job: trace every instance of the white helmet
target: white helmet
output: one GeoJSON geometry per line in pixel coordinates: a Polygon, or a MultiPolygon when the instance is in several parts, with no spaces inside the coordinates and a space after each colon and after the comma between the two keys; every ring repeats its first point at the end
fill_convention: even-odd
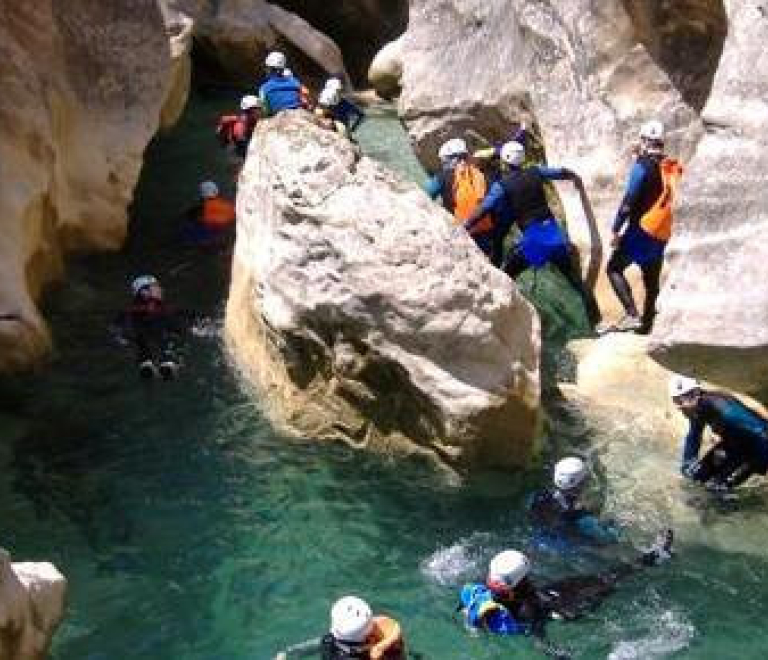
{"type": "Polygon", "coordinates": [[[518,167],[525,161],[525,149],[522,144],[514,140],[504,144],[501,149],[500,154],[500,159],[511,166],[518,167]]]}
{"type": "Polygon", "coordinates": [[[336,105],[340,102],[340,97],[338,90],[331,88],[325,87],[320,93],[318,99],[318,105],[325,107],[332,107],[336,105]]]}
{"type": "Polygon", "coordinates": [[[655,142],[663,142],[664,138],[664,127],[661,121],[657,120],[651,120],[644,123],[641,127],[639,133],[640,138],[655,142]]]}
{"type": "Polygon", "coordinates": [[[515,550],[506,550],[493,557],[489,564],[488,577],[488,581],[501,582],[511,588],[515,587],[527,576],[530,571],[531,566],[530,561],[523,553],[515,550]]]}
{"type": "Polygon", "coordinates": [[[583,460],[577,457],[568,457],[560,460],[555,466],[554,473],[554,483],[557,488],[564,490],[570,490],[577,487],[583,482],[587,475],[587,468],[583,460]]]}
{"type": "Polygon", "coordinates": [[[701,384],[695,379],[678,374],[673,374],[670,378],[668,386],[669,388],[669,396],[674,399],[676,397],[685,395],[693,391],[701,388],[701,384]]]}
{"type": "Polygon", "coordinates": [[[265,67],[272,69],[284,69],[287,63],[286,56],[282,52],[276,51],[271,51],[267,56],[265,60],[265,67]]]}
{"type": "Polygon", "coordinates": [[[259,107],[261,106],[261,101],[257,96],[251,95],[247,95],[242,97],[240,104],[240,108],[244,111],[259,107]]]}
{"type": "Polygon", "coordinates": [[[330,632],[336,639],[343,642],[358,643],[364,642],[370,632],[373,625],[373,618],[370,606],[363,600],[354,596],[347,596],[338,600],[331,609],[331,625],[330,632]]]}
{"type": "Polygon", "coordinates": [[[442,144],[438,151],[438,155],[441,160],[446,160],[454,157],[463,156],[468,154],[468,149],[465,140],[458,138],[453,138],[442,144]]]}
{"type": "Polygon", "coordinates": [[[143,275],[135,278],[131,283],[131,290],[133,295],[136,296],[141,290],[145,288],[159,283],[156,277],[152,275],[143,275]]]}
{"type": "Polygon", "coordinates": [[[326,82],[324,86],[325,89],[334,89],[340,92],[343,87],[343,82],[337,77],[330,77],[326,82]]]}
{"type": "Polygon", "coordinates": [[[205,199],[212,198],[218,196],[219,192],[218,186],[215,182],[207,180],[201,183],[199,188],[200,192],[200,196],[205,199]]]}

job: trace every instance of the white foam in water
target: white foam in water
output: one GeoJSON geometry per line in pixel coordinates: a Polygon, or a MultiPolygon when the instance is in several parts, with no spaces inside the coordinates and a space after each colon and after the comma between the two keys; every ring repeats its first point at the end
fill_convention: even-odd
{"type": "Polygon", "coordinates": [[[489,534],[475,533],[468,538],[460,540],[450,546],[439,548],[421,563],[421,572],[441,585],[452,585],[463,581],[477,578],[482,571],[487,560],[484,555],[484,549],[487,545],[489,540],[489,534]]]}
{"type": "Polygon", "coordinates": [[[654,614],[651,624],[652,634],[634,640],[618,641],[608,656],[608,660],[650,660],[669,657],[688,646],[695,633],[695,627],[681,613],[670,610],[666,610],[658,616],[654,614]]]}

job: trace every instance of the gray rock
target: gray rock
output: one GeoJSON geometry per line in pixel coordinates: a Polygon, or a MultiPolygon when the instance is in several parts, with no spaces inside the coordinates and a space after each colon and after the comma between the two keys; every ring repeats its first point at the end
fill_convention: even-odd
{"type": "Polygon", "coordinates": [[[306,113],[294,110],[259,124],[239,183],[237,240],[226,320],[227,337],[237,363],[260,391],[269,416],[282,427],[310,437],[334,439],[384,452],[425,454],[452,468],[467,464],[520,465],[530,456],[538,420],[540,335],[537,316],[509,279],[490,265],[466,235],[453,236],[452,218],[426,197],[420,189],[360,154],[347,140],[314,124],[306,113]]]}
{"type": "Polygon", "coordinates": [[[768,380],[768,261],[765,257],[765,238],[768,227],[768,191],[760,175],[768,165],[768,59],[764,47],[768,34],[768,11],[762,2],[728,3],[729,31],[712,92],[702,114],[707,130],[684,177],[676,229],[670,247],[670,272],[659,301],[660,314],[654,327],[652,350],[655,357],[673,369],[697,375],[738,390],[750,392],[764,401],[768,380]]]}

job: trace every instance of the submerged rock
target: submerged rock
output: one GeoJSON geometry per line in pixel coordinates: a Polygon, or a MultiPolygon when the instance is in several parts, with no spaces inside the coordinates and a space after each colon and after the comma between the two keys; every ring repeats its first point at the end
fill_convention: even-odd
{"type": "Polygon", "coordinates": [[[490,265],[466,235],[453,237],[450,217],[414,186],[358,152],[349,141],[314,124],[304,111],[291,111],[259,124],[239,182],[237,239],[226,319],[227,338],[237,363],[260,391],[267,414],[279,425],[300,434],[320,439],[339,439],[351,445],[385,452],[425,454],[451,467],[481,463],[504,466],[523,464],[531,453],[538,419],[540,334],[537,316],[509,279],[490,265]]]}
{"type": "Polygon", "coordinates": [[[704,377],[753,394],[764,403],[768,402],[768,262],[765,245],[768,228],[768,190],[760,174],[768,163],[768,57],[765,52],[768,27],[765,7],[759,2],[728,3],[729,31],[713,88],[702,115],[707,129],[684,178],[676,230],[671,243],[669,275],[659,301],[660,313],[653,332],[653,355],[672,368],[704,377]]]}
{"type": "Polygon", "coordinates": [[[37,562],[11,563],[9,554],[0,548],[0,657],[6,660],[41,660],[47,657],[51,639],[63,616],[67,583],[63,575],[49,562],[37,562]]]}

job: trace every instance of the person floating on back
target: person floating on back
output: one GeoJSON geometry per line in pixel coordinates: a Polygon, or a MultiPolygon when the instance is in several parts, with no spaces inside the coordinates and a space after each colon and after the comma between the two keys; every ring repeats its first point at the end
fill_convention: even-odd
{"type": "MultiPolygon", "coordinates": [[[[460,138],[454,138],[445,142],[438,151],[441,166],[439,172],[431,177],[425,185],[425,191],[433,200],[441,196],[443,205],[453,215],[457,224],[461,224],[470,217],[485,196],[487,185],[485,176],[478,166],[470,162],[466,142],[460,138]]],[[[490,258],[492,256],[494,224],[492,214],[488,211],[478,218],[469,234],[483,253],[490,258]]]]}
{"type": "Polygon", "coordinates": [[[729,490],[743,483],[751,476],[756,474],[765,475],[768,470],[768,421],[733,396],[725,393],[705,390],[696,379],[676,374],[670,378],[669,393],[676,406],[689,420],[689,430],[684,440],[681,470],[683,475],[716,490],[729,490]],[[715,445],[699,460],[699,454],[703,433],[707,425],[719,438],[715,445]]]}
{"type": "Polygon", "coordinates": [[[513,279],[529,268],[539,268],[551,263],[558,269],[582,300],[590,323],[594,326],[599,320],[599,310],[592,294],[585,286],[571,258],[571,249],[567,239],[550,209],[546,196],[544,182],[554,180],[569,180],[579,187],[583,185],[579,176],[567,168],[536,165],[524,168],[525,148],[518,141],[509,141],[501,148],[501,159],[507,170],[500,180],[492,184],[486,196],[463,224],[471,234],[477,225],[483,223],[486,216],[503,204],[520,228],[522,236],[519,242],[511,249],[504,262],[503,269],[513,279]]]}
{"type": "Polygon", "coordinates": [[[295,109],[303,107],[302,100],[302,86],[298,79],[292,74],[286,76],[286,56],[277,50],[269,53],[265,61],[265,65],[267,73],[267,80],[259,87],[259,96],[265,116],[269,117],[288,109],[295,109]]]}
{"type": "Polygon", "coordinates": [[[400,626],[397,621],[387,616],[381,615],[374,616],[369,605],[363,600],[354,596],[347,596],[338,600],[331,609],[330,631],[322,638],[310,640],[290,647],[275,656],[275,660],[304,657],[320,657],[324,660],[344,660],[349,659],[372,660],[406,660],[406,649],[400,626]]]}
{"type": "Polygon", "coordinates": [[[257,96],[247,95],[240,100],[240,113],[223,115],[219,120],[216,131],[221,145],[231,149],[237,158],[241,160],[245,159],[250,141],[261,114],[261,102],[257,96]]]}
{"type": "Polygon", "coordinates": [[[588,470],[584,461],[577,457],[566,457],[557,462],[554,469],[553,482],[554,488],[549,488],[536,492],[531,499],[529,506],[529,514],[536,530],[536,544],[560,550],[570,548],[574,542],[583,541],[599,544],[608,544],[618,542],[620,532],[612,525],[602,521],[582,504],[582,493],[588,477],[588,470]]]}
{"type": "Polygon", "coordinates": [[[164,379],[169,380],[175,377],[179,366],[174,344],[183,332],[183,324],[179,315],[164,303],[162,289],[158,280],[152,275],[141,275],[131,282],[132,301],[128,309],[118,315],[113,324],[113,332],[120,342],[125,344],[132,343],[136,348],[139,373],[142,378],[149,379],[161,375],[164,379]]]}
{"type": "Polygon", "coordinates": [[[342,95],[343,86],[339,78],[329,78],[319,95],[317,107],[315,111],[318,116],[329,122],[329,127],[333,128],[343,135],[351,136],[365,118],[365,113],[356,105],[342,95]]]}
{"type": "Polygon", "coordinates": [[[221,196],[217,184],[212,181],[202,181],[199,187],[200,198],[198,202],[185,213],[187,222],[184,228],[184,234],[187,240],[195,245],[203,247],[213,247],[218,246],[227,241],[232,235],[236,219],[236,213],[235,204],[221,196]]]}
{"type": "Polygon", "coordinates": [[[613,223],[611,244],[615,248],[607,263],[607,274],[612,287],[626,314],[615,326],[602,328],[603,332],[612,329],[624,331],[635,331],[646,334],[651,330],[656,312],[655,305],[659,292],[659,285],[665,247],[671,236],[672,226],[672,210],[677,184],[682,174],[682,168],[678,162],[664,155],[664,126],[659,120],[651,120],[642,125],[639,134],[640,141],[637,158],[631,169],[625,193],[613,223]],[[638,314],[632,292],[624,272],[633,263],[640,267],[645,290],[645,298],[642,315],[638,314]]]}

